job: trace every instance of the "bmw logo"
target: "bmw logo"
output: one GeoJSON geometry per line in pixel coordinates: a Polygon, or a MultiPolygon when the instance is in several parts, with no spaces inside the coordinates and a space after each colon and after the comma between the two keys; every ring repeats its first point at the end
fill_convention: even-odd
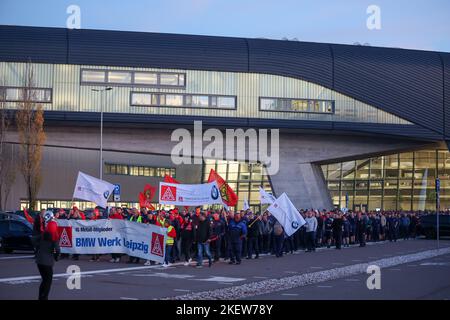
{"type": "Polygon", "coordinates": [[[299,225],[297,221],[293,221],[291,225],[292,225],[292,228],[296,229],[300,226],[299,225]]]}
{"type": "Polygon", "coordinates": [[[105,199],[109,199],[108,198],[110,194],[110,192],[109,191],[105,191],[103,195],[105,199]]]}
{"type": "Polygon", "coordinates": [[[214,184],[211,190],[211,195],[212,199],[216,200],[217,198],[218,200],[219,195],[219,191],[215,185],[214,184]]]}

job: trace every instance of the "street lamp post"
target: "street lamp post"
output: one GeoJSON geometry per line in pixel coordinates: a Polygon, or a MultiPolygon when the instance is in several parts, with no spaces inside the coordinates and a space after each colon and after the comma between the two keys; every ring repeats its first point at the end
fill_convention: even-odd
{"type": "Polygon", "coordinates": [[[103,100],[104,92],[112,90],[112,87],[106,87],[102,89],[91,89],[92,91],[101,93],[101,102],[100,123],[100,152],[99,171],[99,176],[100,180],[103,180],[103,100]]]}

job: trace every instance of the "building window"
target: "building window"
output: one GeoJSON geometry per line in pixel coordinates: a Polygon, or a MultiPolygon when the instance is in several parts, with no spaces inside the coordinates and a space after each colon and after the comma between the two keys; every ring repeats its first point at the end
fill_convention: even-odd
{"type": "Polygon", "coordinates": [[[113,83],[122,84],[131,84],[132,82],[132,74],[131,72],[113,71],[108,71],[108,83],[115,84],[113,83]]]}
{"type": "Polygon", "coordinates": [[[263,212],[267,205],[261,206],[260,202],[259,189],[261,187],[266,191],[273,194],[273,192],[269,177],[263,164],[255,163],[251,163],[232,161],[205,159],[203,167],[203,181],[207,183],[211,169],[215,170],[222,178],[226,180],[228,184],[238,196],[238,202],[235,209],[240,211],[243,207],[245,199],[248,201],[251,209],[255,212],[263,212]]]}
{"type": "Polygon", "coordinates": [[[90,83],[88,82],[95,83],[105,83],[106,81],[106,73],[105,71],[87,70],[82,70],[82,74],[81,81],[82,82],[90,83]]]}
{"type": "Polygon", "coordinates": [[[160,100],[159,103],[160,105],[165,106],[179,107],[183,106],[183,95],[179,94],[167,94],[163,95],[159,95],[160,100]]]}
{"type": "Polygon", "coordinates": [[[175,177],[176,172],[175,168],[169,168],[153,167],[145,166],[129,165],[117,164],[105,163],[105,174],[118,175],[140,176],[147,177],[164,177],[166,174],[175,177]]]}
{"type": "Polygon", "coordinates": [[[130,92],[130,106],[147,107],[153,106],[174,107],[199,108],[208,108],[229,109],[231,110],[236,109],[236,97],[234,96],[199,95],[189,94],[178,94],[156,93],[130,92]]]}
{"type": "Polygon", "coordinates": [[[160,85],[163,86],[184,86],[184,74],[168,73],[161,73],[160,76],[160,85]]]}
{"type": "Polygon", "coordinates": [[[52,88],[30,88],[32,89],[21,87],[0,87],[0,101],[9,102],[21,102],[28,101],[38,103],[52,103],[52,88]]]}
{"type": "Polygon", "coordinates": [[[413,152],[382,156],[363,160],[350,161],[341,163],[324,165],[322,167],[334,205],[340,208],[345,207],[356,210],[374,210],[378,209],[385,210],[435,210],[436,200],[435,186],[436,176],[441,179],[441,209],[443,210],[450,207],[450,152],[446,150],[422,150],[413,152]]]}
{"type": "Polygon", "coordinates": [[[145,72],[135,72],[134,75],[134,83],[138,85],[157,85],[158,81],[157,80],[157,73],[145,72]]]}
{"type": "Polygon", "coordinates": [[[166,87],[170,87],[185,88],[185,73],[154,72],[118,70],[109,70],[87,69],[81,69],[81,84],[90,85],[116,85],[135,86],[166,87]]]}
{"type": "Polygon", "coordinates": [[[260,97],[259,105],[261,111],[270,111],[293,112],[318,113],[326,113],[330,114],[334,113],[334,102],[330,100],[323,100],[301,99],[279,98],[270,98],[260,97]]]}

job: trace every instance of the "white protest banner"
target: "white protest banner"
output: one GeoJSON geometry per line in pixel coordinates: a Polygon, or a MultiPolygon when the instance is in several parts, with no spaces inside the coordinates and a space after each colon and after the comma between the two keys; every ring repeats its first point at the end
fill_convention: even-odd
{"type": "Polygon", "coordinates": [[[272,194],[268,193],[261,187],[259,189],[260,196],[260,200],[261,204],[272,204],[276,199],[272,194]]]}
{"type": "Polygon", "coordinates": [[[159,191],[159,203],[162,204],[172,205],[193,206],[217,204],[223,204],[216,180],[212,182],[203,184],[177,184],[164,182],[160,182],[159,191]]]}
{"type": "Polygon", "coordinates": [[[161,227],[123,220],[107,219],[103,219],[94,221],[74,220],[56,220],[60,237],[60,247],[62,253],[75,254],[99,254],[122,253],[141,258],[158,262],[164,262],[164,258],[166,237],[166,229],[161,227]]]}
{"type": "Polygon", "coordinates": [[[73,198],[84,200],[91,201],[101,207],[106,208],[107,206],[107,201],[109,197],[112,193],[116,186],[106,181],[101,180],[81,172],[79,172],[78,175],[73,195],[73,198]]]}
{"type": "Polygon", "coordinates": [[[274,216],[283,227],[287,235],[290,236],[298,230],[302,226],[306,223],[306,222],[285,193],[283,193],[267,210],[274,216]]]}

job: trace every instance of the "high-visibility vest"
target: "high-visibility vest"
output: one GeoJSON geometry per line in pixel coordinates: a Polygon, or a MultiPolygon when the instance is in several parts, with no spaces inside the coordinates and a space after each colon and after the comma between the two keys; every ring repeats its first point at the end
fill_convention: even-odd
{"type": "MultiPolygon", "coordinates": [[[[167,235],[166,240],[166,244],[169,245],[173,245],[174,243],[174,238],[171,237],[167,235]]],[[[170,233],[174,228],[173,226],[169,226],[167,229],[167,233],[170,233]]]]}
{"type": "Polygon", "coordinates": [[[159,225],[159,226],[164,227],[164,225],[165,219],[163,219],[165,218],[161,219],[158,217],[157,216],[157,221],[159,225]]]}
{"type": "MultiPolygon", "coordinates": [[[[135,222],[142,223],[142,216],[139,216],[135,222]]],[[[134,216],[131,216],[129,220],[130,221],[135,221],[133,220],[134,216]]]]}

